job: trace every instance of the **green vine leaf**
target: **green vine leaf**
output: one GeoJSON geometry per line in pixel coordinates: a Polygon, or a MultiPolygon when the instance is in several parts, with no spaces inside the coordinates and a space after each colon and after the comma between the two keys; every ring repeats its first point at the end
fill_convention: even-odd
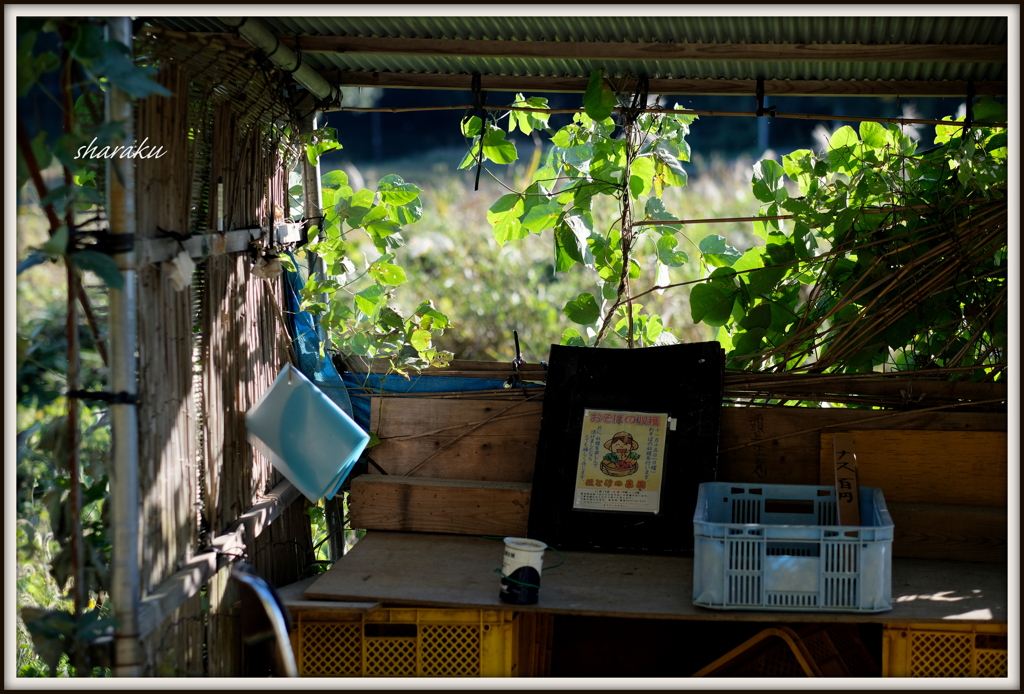
{"type": "MultiPolygon", "coordinates": [[[[510,123],[509,132],[513,131],[517,126],[525,135],[529,135],[535,130],[547,129],[548,125],[549,114],[540,112],[520,111],[512,110],[510,114],[510,123]]],[[[544,109],[548,107],[547,99],[542,97],[531,97],[527,100],[521,93],[517,95],[512,107],[544,109]]]]}
{"type": "Polygon", "coordinates": [[[784,168],[772,159],[765,159],[756,163],[753,168],[753,191],[756,198],[762,202],[769,203],[780,203],[789,197],[783,182],[784,168]]]}
{"type": "Polygon", "coordinates": [[[563,332],[560,341],[560,345],[584,347],[587,346],[586,340],[582,336],[575,328],[566,328],[563,332]]]}
{"type": "Polygon", "coordinates": [[[859,129],[860,138],[864,144],[870,147],[879,149],[887,146],[890,140],[889,133],[883,125],[872,121],[865,121],[860,124],[859,129]]]}
{"type": "Polygon", "coordinates": [[[378,192],[383,202],[388,205],[399,206],[406,205],[418,199],[418,197],[422,190],[413,184],[407,183],[398,175],[388,175],[381,179],[378,185],[378,192]]]}
{"type": "Polygon", "coordinates": [[[600,317],[600,309],[593,295],[589,293],[581,293],[576,299],[568,302],[563,309],[563,311],[569,319],[578,324],[585,325],[591,325],[597,322],[600,317]]]}
{"type": "Polygon", "coordinates": [[[688,255],[683,251],[675,250],[679,242],[673,234],[666,233],[657,240],[656,247],[658,261],[664,265],[672,267],[681,267],[689,262],[688,255]]]}
{"type": "Polygon", "coordinates": [[[729,322],[735,300],[735,292],[727,294],[718,287],[708,283],[694,285],[690,293],[690,299],[691,317],[695,323],[702,322],[711,326],[722,326],[729,322]]]}
{"type": "Polygon", "coordinates": [[[526,229],[535,233],[540,233],[555,226],[562,213],[563,205],[556,200],[552,200],[545,203],[540,203],[531,208],[521,220],[522,226],[526,229]]]}
{"type": "Polygon", "coordinates": [[[484,138],[483,149],[484,157],[497,164],[508,164],[518,160],[518,154],[514,143],[505,139],[507,134],[502,129],[490,124],[488,124],[484,138]]]}
{"type": "Polygon", "coordinates": [[[605,80],[603,70],[598,70],[591,74],[583,100],[585,114],[596,121],[602,121],[610,117],[613,110],[618,103],[614,92],[605,80]]]}
{"type": "Polygon", "coordinates": [[[742,255],[739,251],[726,243],[726,239],[719,235],[709,235],[700,241],[698,246],[705,261],[710,265],[721,267],[732,266],[742,255]]]}
{"type": "Polygon", "coordinates": [[[431,335],[429,330],[422,329],[418,329],[413,331],[412,335],[410,339],[410,343],[417,351],[422,352],[430,348],[431,344],[431,335]]]}
{"type": "Polygon", "coordinates": [[[746,316],[739,322],[739,326],[745,330],[750,330],[756,328],[761,328],[766,330],[772,326],[772,313],[770,303],[762,302],[747,312],[746,316]]]}
{"type": "Polygon", "coordinates": [[[494,237],[500,247],[509,241],[521,239],[529,235],[529,231],[523,228],[520,219],[524,211],[524,202],[523,197],[517,194],[509,194],[503,196],[491,206],[487,213],[487,219],[492,224],[494,237]]]}
{"type": "Polygon", "coordinates": [[[373,320],[377,318],[387,299],[387,295],[382,286],[375,284],[357,293],[354,298],[355,304],[358,309],[373,320]]]}
{"type": "Polygon", "coordinates": [[[859,141],[857,134],[850,126],[844,126],[831,135],[829,142],[828,160],[833,170],[848,176],[852,175],[857,167],[857,160],[855,151],[859,141]]]}
{"type": "Polygon", "coordinates": [[[651,190],[652,186],[652,180],[655,174],[655,166],[652,157],[638,157],[633,161],[630,172],[630,179],[629,184],[631,195],[635,199],[648,194],[651,190]]]}
{"type": "Polygon", "coordinates": [[[656,173],[665,185],[678,187],[682,187],[686,185],[688,181],[688,174],[682,166],[679,159],[675,156],[664,146],[660,146],[653,151],[657,162],[656,173]]]}
{"type": "Polygon", "coordinates": [[[400,266],[385,262],[376,262],[369,267],[368,274],[383,285],[397,286],[407,281],[406,273],[400,266]]]}

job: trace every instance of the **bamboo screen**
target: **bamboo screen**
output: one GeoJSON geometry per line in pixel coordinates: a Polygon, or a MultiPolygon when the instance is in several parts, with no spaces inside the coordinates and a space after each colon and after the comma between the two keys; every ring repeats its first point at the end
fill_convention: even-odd
{"type": "MultiPolygon", "coordinates": [[[[201,550],[282,479],[265,458],[252,450],[246,439],[245,414],[288,360],[287,341],[280,319],[281,283],[252,276],[247,253],[198,259],[192,285],[178,292],[172,286],[167,262],[138,268],[139,430],[140,452],[140,585],[143,598],[201,550]]],[[[139,101],[136,140],[164,146],[165,157],[137,160],[137,239],[154,238],[167,232],[202,233],[215,228],[213,203],[217,180],[223,181],[225,230],[271,224],[276,205],[285,208],[288,167],[267,117],[282,113],[267,106],[281,104],[268,96],[244,97],[252,82],[225,79],[207,64],[164,59],[158,79],[175,95],[169,98],[155,96],[139,101]]],[[[224,571],[143,640],[143,674],[161,676],[240,675],[242,643],[237,628],[237,598],[224,571]]],[[[295,503],[257,538],[247,557],[264,578],[279,586],[301,579],[312,558],[309,524],[301,503],[295,503]]]]}

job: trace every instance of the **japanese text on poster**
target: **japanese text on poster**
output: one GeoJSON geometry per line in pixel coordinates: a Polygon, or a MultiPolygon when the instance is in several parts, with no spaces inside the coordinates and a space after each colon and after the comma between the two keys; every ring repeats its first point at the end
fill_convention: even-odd
{"type": "Polygon", "coordinates": [[[668,415],[664,413],[650,413],[587,409],[584,413],[583,429],[577,471],[573,508],[609,511],[624,511],[654,513],[659,512],[668,415]]]}

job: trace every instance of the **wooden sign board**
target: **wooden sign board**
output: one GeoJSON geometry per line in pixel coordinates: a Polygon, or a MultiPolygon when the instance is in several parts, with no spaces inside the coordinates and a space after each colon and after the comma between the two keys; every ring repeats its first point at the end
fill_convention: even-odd
{"type": "Polygon", "coordinates": [[[861,519],[856,444],[854,436],[849,434],[838,434],[833,439],[833,456],[835,472],[835,484],[837,495],[837,507],[839,524],[849,526],[861,526],[861,519]]]}

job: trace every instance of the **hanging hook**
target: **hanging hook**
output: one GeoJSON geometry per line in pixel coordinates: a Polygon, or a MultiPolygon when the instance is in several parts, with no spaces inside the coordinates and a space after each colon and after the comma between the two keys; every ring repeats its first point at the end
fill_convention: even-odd
{"type": "Polygon", "coordinates": [[[522,356],[519,339],[518,332],[514,329],[513,334],[515,346],[515,357],[511,363],[514,372],[509,378],[504,385],[505,388],[513,388],[518,386],[522,386],[522,381],[520,375],[520,368],[525,362],[522,356]]]}
{"type": "Polygon", "coordinates": [[[647,76],[641,76],[638,80],[637,87],[633,94],[631,104],[627,112],[630,121],[634,121],[646,110],[649,93],[649,82],[647,76]]]}
{"type": "Polygon", "coordinates": [[[479,116],[481,121],[481,126],[479,138],[478,165],[474,190],[478,190],[480,174],[482,168],[484,135],[486,131],[486,112],[484,108],[487,95],[486,91],[481,91],[481,82],[480,73],[473,74],[471,89],[472,87],[473,97],[474,113],[479,112],[479,116]]]}
{"type": "Polygon", "coordinates": [[[967,87],[966,104],[966,111],[964,125],[961,136],[965,137],[968,129],[972,127],[973,121],[973,103],[975,96],[975,89],[973,79],[969,79],[967,87]]]}
{"type": "Polygon", "coordinates": [[[776,115],[776,107],[772,106],[764,107],[764,82],[763,78],[758,78],[756,82],[756,94],[757,106],[756,117],[762,117],[766,116],[773,117],[776,115]]]}

